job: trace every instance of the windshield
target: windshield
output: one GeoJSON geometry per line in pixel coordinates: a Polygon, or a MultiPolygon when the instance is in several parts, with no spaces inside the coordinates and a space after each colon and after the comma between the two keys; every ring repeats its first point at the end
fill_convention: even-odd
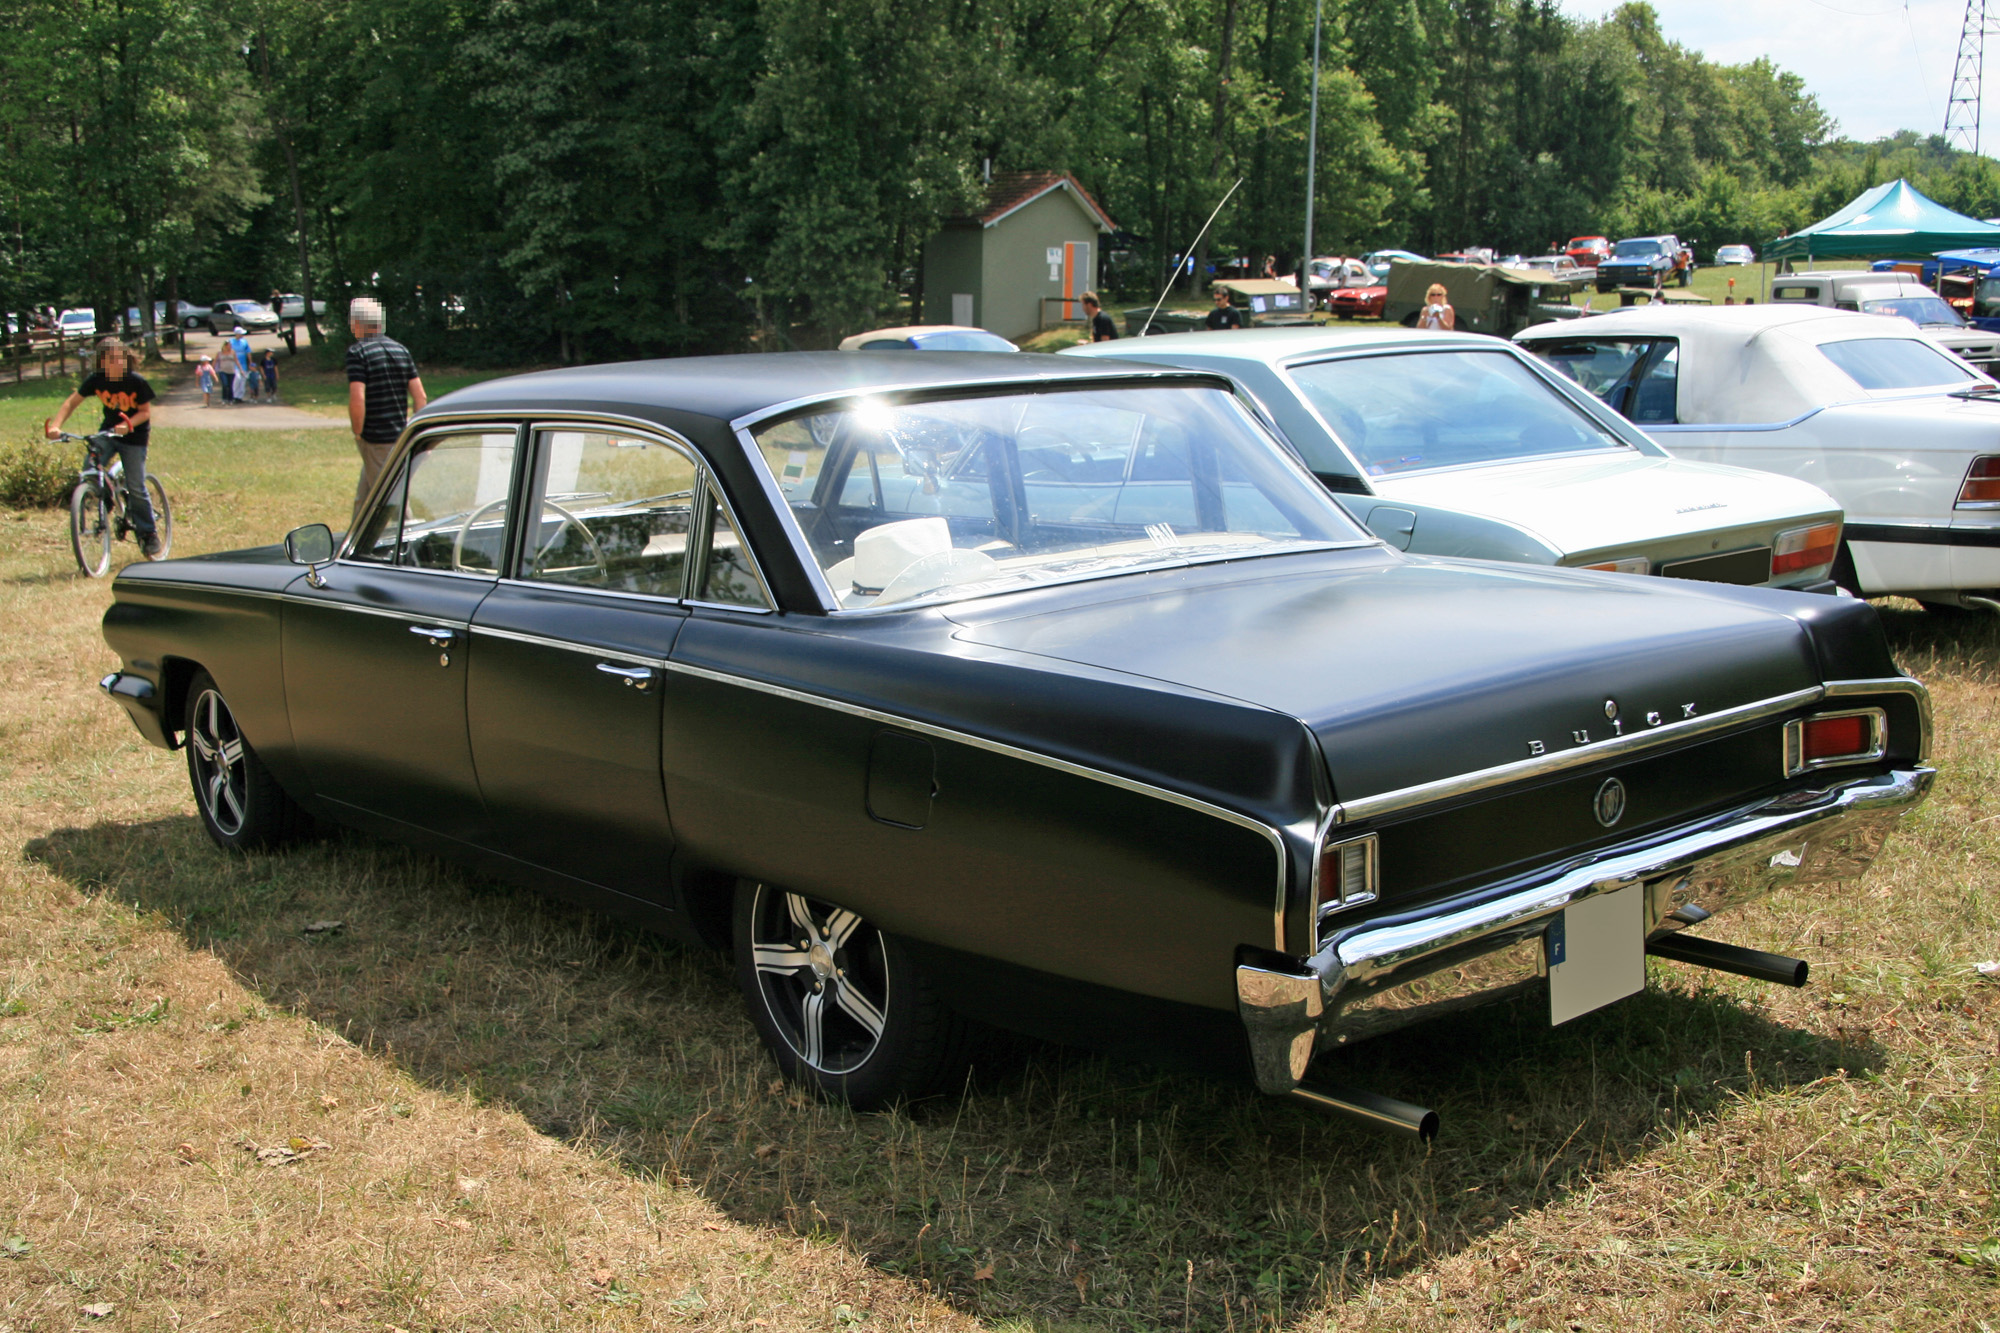
{"type": "Polygon", "coordinates": [[[1915,336],[1904,338],[1873,338],[1824,343],[1818,350],[1866,391],[1907,389],[1960,384],[1979,377],[1925,340],[1915,336]]]}
{"type": "Polygon", "coordinates": [[[1371,540],[1226,391],[1184,386],[1077,390],[907,401],[872,398],[758,427],[756,441],[843,609],[966,599],[1043,584],[1216,559],[1273,554],[1371,540]]]}
{"type": "Polygon", "coordinates": [[[1938,325],[1961,326],[1964,322],[1953,308],[1941,298],[1933,296],[1913,296],[1861,301],[1860,308],[1862,313],[1902,317],[1920,325],[1938,325]]]}
{"type": "Polygon", "coordinates": [[[933,351],[986,351],[1015,352],[1019,349],[1011,342],[997,335],[976,331],[951,331],[910,335],[910,341],[917,349],[933,351]]]}
{"type": "Polygon", "coordinates": [[[1618,243],[1614,252],[1614,257],[1622,258],[1633,257],[1648,257],[1660,255],[1663,251],[1661,243],[1655,240],[1626,240],[1618,243]]]}
{"type": "Polygon", "coordinates": [[[1545,455],[1631,447],[1601,428],[1508,352],[1467,350],[1400,354],[1392,357],[1363,357],[1292,367],[1292,378],[1369,475],[1380,476],[1448,466],[1502,462],[1545,455]]]}

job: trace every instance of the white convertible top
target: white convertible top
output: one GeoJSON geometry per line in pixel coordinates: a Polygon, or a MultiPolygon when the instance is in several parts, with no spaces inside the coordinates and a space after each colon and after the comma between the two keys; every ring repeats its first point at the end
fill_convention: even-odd
{"type": "MultiPolygon", "coordinates": [[[[1941,354],[1950,355],[1905,320],[1797,304],[1686,308],[1661,304],[1631,308],[1578,320],[1537,325],[1516,336],[1524,346],[1589,338],[1667,336],[1680,340],[1676,417],[1681,424],[1760,424],[1792,420],[1830,404],[1873,398],[1818,350],[1822,344],[1859,339],[1896,339],[1914,341],[1941,354]]],[[[1966,380],[1980,378],[1968,365],[1966,380]]]]}

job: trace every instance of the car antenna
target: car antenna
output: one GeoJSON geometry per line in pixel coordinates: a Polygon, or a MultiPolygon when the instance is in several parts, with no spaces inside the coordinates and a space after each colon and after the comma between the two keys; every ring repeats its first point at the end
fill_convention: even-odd
{"type": "MultiPolygon", "coordinates": [[[[1188,249],[1181,253],[1190,257],[1199,246],[1216,217],[1243,182],[1243,178],[1239,178],[1214,209],[1193,243],[1188,249]]],[[[1149,314],[1147,320],[1137,336],[1145,336],[1150,333],[1152,322],[1179,274],[1179,262],[1149,314]]]]}

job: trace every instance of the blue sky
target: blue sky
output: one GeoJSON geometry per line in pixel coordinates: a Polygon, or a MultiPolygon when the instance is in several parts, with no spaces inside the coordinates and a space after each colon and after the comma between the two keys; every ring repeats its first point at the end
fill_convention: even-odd
{"type": "MultiPolygon", "coordinates": [[[[1942,130],[1965,5],[1961,0],[1666,0],[1654,0],[1665,35],[1721,64],[1745,63],[1762,55],[1800,75],[1846,136],[1863,141],[1906,128],[1932,134],[1942,130]]],[[[2000,149],[2000,33],[1988,37],[1988,76],[1980,148],[1990,156],[2000,149]]],[[[1578,17],[1595,20],[1616,8],[1615,0],[1567,0],[1565,8],[1578,17]]]]}

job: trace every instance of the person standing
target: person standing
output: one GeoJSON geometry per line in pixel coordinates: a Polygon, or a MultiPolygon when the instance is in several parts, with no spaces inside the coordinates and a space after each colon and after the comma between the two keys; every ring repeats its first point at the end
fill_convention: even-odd
{"type": "Polygon", "coordinates": [[[1111,317],[1102,310],[1098,294],[1094,290],[1085,292],[1080,299],[1090,331],[1090,339],[1093,343],[1114,340],[1118,337],[1115,325],[1111,317]]]}
{"type": "Polygon", "coordinates": [[[217,378],[212,359],[208,354],[202,354],[199,359],[197,371],[197,379],[203,395],[203,408],[212,407],[212,398],[217,386],[217,378]]]}
{"type": "Polygon", "coordinates": [[[1241,329],[1248,327],[1242,312],[1232,305],[1229,291],[1219,285],[1212,289],[1214,306],[1205,317],[1205,327],[1210,330],[1241,329]]]}
{"type": "Polygon", "coordinates": [[[261,375],[265,397],[268,402],[275,404],[278,400],[278,369],[274,349],[266,348],[256,364],[261,375]]]}
{"type": "Polygon", "coordinates": [[[1449,304],[1447,290],[1441,283],[1433,283],[1426,292],[1425,305],[1419,312],[1417,328],[1429,330],[1433,329],[1449,331],[1455,329],[1455,309],[1449,304]]]}
{"type": "Polygon", "coordinates": [[[223,405],[234,405],[237,400],[237,368],[232,343],[226,339],[222,343],[215,364],[223,405]]]}
{"type": "Polygon", "coordinates": [[[234,329],[228,345],[233,355],[236,368],[233,387],[236,399],[241,402],[255,395],[250,380],[254,373],[251,360],[251,352],[246,330],[239,324],[234,329]]]}
{"type": "Polygon", "coordinates": [[[413,410],[421,412],[428,400],[414,361],[406,347],[384,334],[385,316],[381,303],[373,297],[356,297],[350,307],[350,329],[356,340],[347,350],[346,365],[349,388],[349,421],[362,462],[350,527],[361,520],[360,508],[386,463],[413,410]]]}
{"type": "Polygon", "coordinates": [[[101,431],[120,437],[116,447],[122,461],[127,515],[144,554],[152,558],[162,549],[156,532],[154,514],[145,488],[145,467],[154,389],[137,371],[137,359],[130,348],[114,337],[99,342],[95,368],[64,401],[44,429],[48,439],[57,439],[65,422],[86,397],[95,397],[102,405],[101,431]]]}

